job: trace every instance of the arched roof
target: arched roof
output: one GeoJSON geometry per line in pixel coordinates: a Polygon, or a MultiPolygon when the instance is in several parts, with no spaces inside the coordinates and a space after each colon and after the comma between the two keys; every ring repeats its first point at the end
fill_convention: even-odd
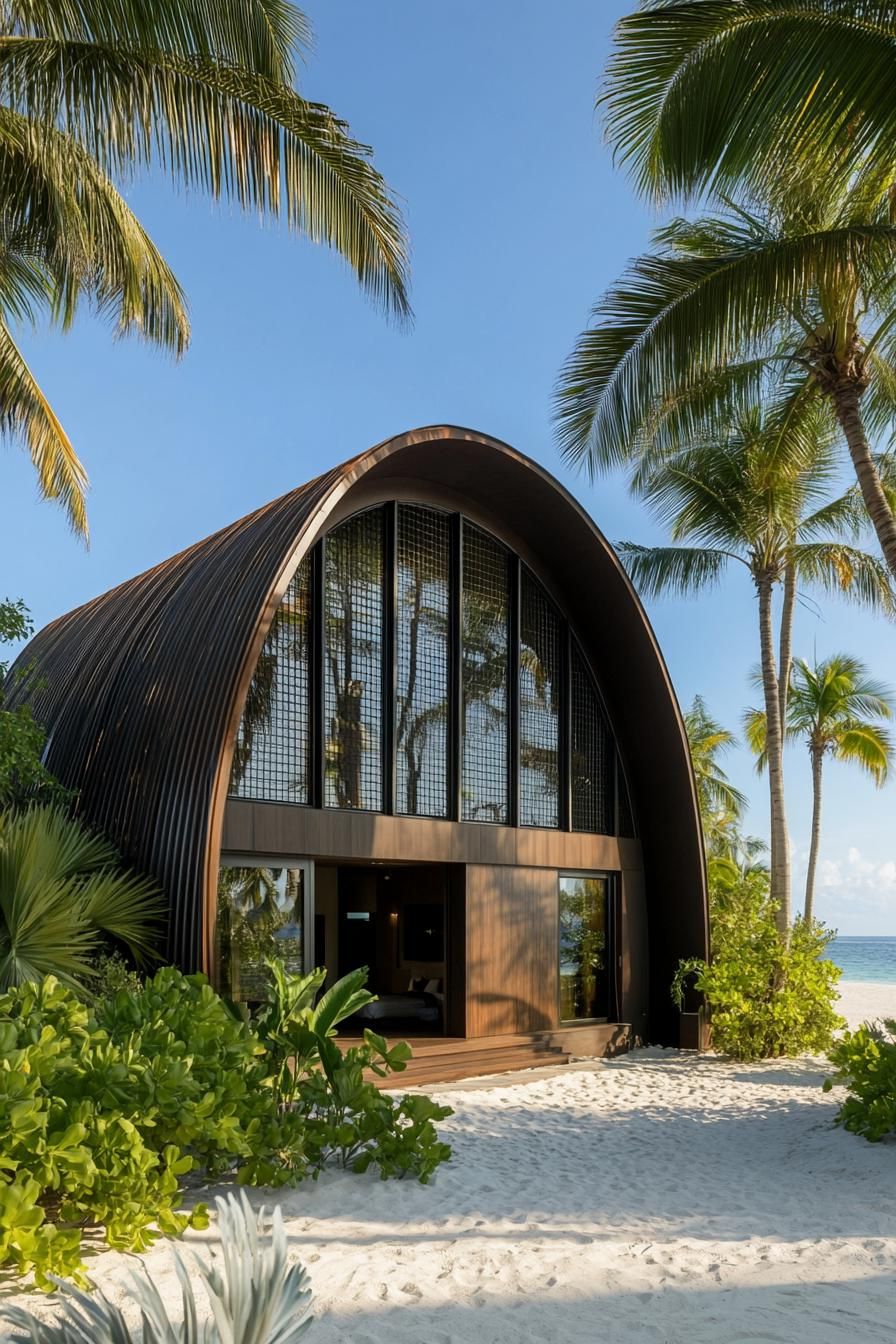
{"type": "Polygon", "coordinates": [[[186,965],[202,964],[202,901],[215,876],[234,735],[251,673],[276,608],[297,563],[335,518],[373,501],[410,493],[422,501],[439,496],[499,521],[551,580],[598,676],[617,737],[635,805],[645,864],[654,1022],[669,1015],[668,987],[679,957],[704,954],[707,945],[705,874],[695,788],[681,715],[651,626],[614,552],[582,507],[548,472],[507,445],[483,434],[450,426],[431,426],[393,437],[55,621],[34,637],[15,665],[26,672],[13,692],[13,702],[29,697],[36,716],[49,730],[46,766],[67,785],[78,789],[81,814],[113,839],[127,858],[158,877],[172,900],[168,955],[186,965]]]}

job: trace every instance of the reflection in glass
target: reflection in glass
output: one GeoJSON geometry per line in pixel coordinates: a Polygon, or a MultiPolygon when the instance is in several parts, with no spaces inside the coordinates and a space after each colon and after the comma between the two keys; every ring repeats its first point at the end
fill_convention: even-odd
{"type": "Polygon", "coordinates": [[[559,880],[560,928],[559,957],[560,1021],[575,1021],[607,1017],[608,1012],[607,931],[607,879],[600,877],[575,877],[561,876],[559,880]]]}
{"type": "Polygon", "coordinates": [[[383,691],[382,646],[384,610],[383,595],[383,510],[374,508],[349,519],[327,535],[325,547],[325,704],[327,728],[325,794],[326,806],[378,810],[382,807],[382,695],[383,691]]]}
{"type": "Polygon", "coordinates": [[[609,835],[613,833],[614,757],[608,726],[591,673],[578,648],[573,646],[570,674],[571,704],[571,732],[570,753],[572,808],[572,828],[576,830],[609,835]]]}
{"type": "Polygon", "coordinates": [[[237,1002],[257,1002],[267,998],[268,973],[264,958],[274,957],[282,961],[289,973],[298,974],[304,970],[304,872],[301,868],[273,867],[234,867],[222,865],[219,874],[217,920],[218,964],[220,968],[222,993],[237,1002]]]}
{"type": "Polygon", "coordinates": [[[559,711],[561,675],[561,626],[559,616],[543,588],[527,570],[523,569],[521,578],[520,643],[520,821],[524,826],[555,827],[559,825],[559,711]]]}
{"type": "Polygon", "coordinates": [[[270,801],[308,803],[310,722],[309,671],[310,560],[306,557],[300,564],[278,608],[253,674],[238,732],[231,771],[230,794],[240,797],[270,801]]]}
{"type": "Polygon", "coordinates": [[[445,817],[448,809],[447,733],[449,596],[449,522],[446,515],[428,508],[399,505],[397,513],[396,636],[396,789],[395,798],[396,812],[413,816],[445,817]]]}
{"type": "Polygon", "coordinates": [[[507,550],[489,535],[465,521],[463,529],[462,674],[462,819],[508,823],[508,738],[509,567],[507,550]]]}

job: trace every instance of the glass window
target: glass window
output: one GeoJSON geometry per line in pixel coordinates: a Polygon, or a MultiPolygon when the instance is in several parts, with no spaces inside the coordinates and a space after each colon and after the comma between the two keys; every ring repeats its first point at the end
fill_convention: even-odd
{"type": "Polygon", "coordinates": [[[613,775],[614,755],[608,725],[589,669],[580,651],[574,646],[572,652],[570,675],[571,689],[571,737],[570,750],[572,810],[572,829],[609,835],[613,833],[614,789],[613,775]]]}
{"type": "Polygon", "coordinates": [[[327,735],[326,746],[325,800],[326,806],[378,810],[382,808],[383,638],[383,511],[377,508],[352,517],[328,534],[325,544],[325,704],[327,735]]]}
{"type": "Polygon", "coordinates": [[[560,1019],[565,1022],[606,1018],[608,1013],[608,974],[607,923],[608,881],[607,877],[561,876],[559,882],[559,961],[560,1019]]]}
{"type": "Polygon", "coordinates": [[[556,828],[559,824],[559,738],[561,667],[561,623],[557,612],[541,585],[524,568],[521,579],[520,640],[520,742],[519,780],[521,825],[556,828]]]}
{"type": "Polygon", "coordinates": [[[264,958],[276,957],[283,962],[288,972],[299,975],[305,968],[305,915],[307,870],[303,867],[254,867],[221,865],[218,886],[217,929],[218,957],[222,992],[236,1002],[259,1002],[267,997],[268,972],[264,958]]]}
{"type": "Polygon", "coordinates": [[[239,797],[281,802],[304,803],[309,802],[309,751],[310,731],[309,662],[310,562],[306,556],[298,568],[275,615],[252,677],[238,732],[231,772],[230,793],[239,797]]]}
{"type": "Polygon", "coordinates": [[[462,817],[466,820],[508,823],[508,678],[509,654],[509,556],[507,550],[488,534],[465,522],[463,529],[462,665],[462,817]]]}
{"type": "Polygon", "coordinates": [[[406,815],[445,817],[448,811],[448,684],[450,599],[449,588],[450,529],[447,515],[427,508],[399,505],[397,513],[397,561],[395,630],[396,652],[396,695],[395,718],[396,748],[396,811],[406,815]]]}

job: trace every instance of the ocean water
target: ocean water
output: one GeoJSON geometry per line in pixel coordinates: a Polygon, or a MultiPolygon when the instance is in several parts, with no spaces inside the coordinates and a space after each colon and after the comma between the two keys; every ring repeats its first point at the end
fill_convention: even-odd
{"type": "Polygon", "coordinates": [[[896,937],[838,937],[831,943],[827,956],[841,967],[843,981],[863,981],[883,983],[896,983],[896,937]]]}

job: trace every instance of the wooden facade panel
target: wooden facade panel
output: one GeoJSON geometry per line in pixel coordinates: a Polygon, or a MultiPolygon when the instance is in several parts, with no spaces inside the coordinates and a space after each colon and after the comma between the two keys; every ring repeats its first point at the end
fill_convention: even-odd
{"type": "Polygon", "coordinates": [[[557,1026],[558,926],[557,870],[471,863],[466,869],[466,1035],[472,1037],[544,1031],[557,1026]]]}
{"type": "Polygon", "coordinates": [[[232,853],[256,852],[273,856],[328,858],[357,861],[474,863],[593,871],[640,870],[642,848],[637,840],[590,834],[452,822],[335,810],[319,810],[292,805],[229,799],[225,813],[222,850],[232,853]]]}

